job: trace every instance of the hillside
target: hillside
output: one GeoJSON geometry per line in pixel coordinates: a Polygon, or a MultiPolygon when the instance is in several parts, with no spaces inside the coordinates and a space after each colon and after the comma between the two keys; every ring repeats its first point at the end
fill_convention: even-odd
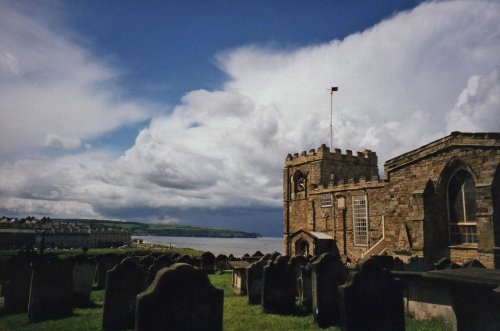
{"type": "Polygon", "coordinates": [[[262,236],[258,233],[236,230],[209,228],[186,225],[176,225],[152,224],[137,222],[123,222],[106,220],[86,219],[52,219],[55,221],[63,222],[84,223],[99,227],[103,227],[122,228],[130,231],[132,235],[176,236],[177,237],[205,237],[228,238],[256,238],[262,236]]]}

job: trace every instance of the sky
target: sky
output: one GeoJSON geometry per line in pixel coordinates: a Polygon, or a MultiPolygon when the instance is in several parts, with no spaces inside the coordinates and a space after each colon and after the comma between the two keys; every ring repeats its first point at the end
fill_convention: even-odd
{"type": "Polygon", "coordinates": [[[455,131],[474,132],[500,131],[500,2],[496,1],[175,1],[12,1],[0,0],[0,215],[19,217],[91,218],[208,226],[255,231],[267,236],[282,236],[282,173],[286,155],[329,144],[330,106],[330,86],[340,87],[333,97],[333,146],[344,150],[376,150],[381,174],[384,161],[455,131]]]}

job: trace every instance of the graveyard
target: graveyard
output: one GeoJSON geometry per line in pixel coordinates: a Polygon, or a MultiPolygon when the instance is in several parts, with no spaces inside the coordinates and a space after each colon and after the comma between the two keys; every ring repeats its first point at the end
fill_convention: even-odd
{"type": "MultiPolygon", "coordinates": [[[[152,326],[164,323],[182,324],[186,330],[340,330],[341,324],[347,321],[364,321],[370,325],[384,325],[395,330],[452,330],[451,325],[443,320],[433,319],[416,320],[403,311],[403,299],[395,278],[377,262],[363,264],[362,269],[348,269],[341,260],[330,254],[310,258],[302,257],[289,258],[278,253],[264,255],[258,252],[251,256],[247,254],[239,258],[189,250],[174,252],[164,246],[134,248],[124,254],[123,250],[88,251],[86,255],[66,251],[28,257],[20,255],[1,256],[9,262],[2,263],[2,297],[0,301],[0,330],[164,330],[152,326]],[[369,300],[361,300],[368,282],[377,282],[379,309],[370,306],[369,300]],[[355,300],[348,304],[358,310],[358,316],[352,316],[338,305],[348,301],[347,297],[355,300]],[[243,266],[245,273],[236,273],[232,266],[243,266]],[[174,316],[165,321],[154,321],[159,316],[174,316]],[[166,300],[157,298],[173,298],[170,303],[166,300]],[[27,259],[31,261],[29,266],[25,263],[27,259]],[[359,311],[365,312],[360,318],[359,311]]],[[[351,324],[345,330],[362,330],[363,326],[351,324]]]]}

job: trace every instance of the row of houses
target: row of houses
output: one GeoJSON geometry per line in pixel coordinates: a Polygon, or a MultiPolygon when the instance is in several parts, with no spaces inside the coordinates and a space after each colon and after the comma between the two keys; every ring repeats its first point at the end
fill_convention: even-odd
{"type": "Polygon", "coordinates": [[[17,249],[25,247],[41,247],[78,248],[116,247],[131,244],[131,234],[123,229],[99,227],[94,227],[89,224],[68,222],[54,221],[48,218],[37,219],[33,217],[29,217],[20,219],[14,218],[0,217],[0,249],[17,249]]]}

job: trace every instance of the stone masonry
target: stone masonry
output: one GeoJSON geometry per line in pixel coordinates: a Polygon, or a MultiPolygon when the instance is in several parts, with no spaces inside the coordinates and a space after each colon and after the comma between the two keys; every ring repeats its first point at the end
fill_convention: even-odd
{"type": "Polygon", "coordinates": [[[289,255],[322,254],[315,246],[321,244],[319,238],[333,238],[341,255],[355,261],[371,255],[386,253],[397,256],[406,261],[412,256],[423,256],[429,265],[444,257],[461,264],[476,259],[489,268],[500,268],[500,133],[469,133],[453,132],[447,136],[386,161],[384,165],[384,180],[380,179],[375,151],[366,150],[355,155],[349,150],[344,154],[338,149],[332,151],[324,145],[315,150],[287,156],[284,171],[283,191],[284,205],[284,252],[289,255]],[[453,221],[455,209],[464,210],[468,220],[453,221]],[[466,178],[460,184],[461,201],[453,187],[462,178],[466,178]]]}

